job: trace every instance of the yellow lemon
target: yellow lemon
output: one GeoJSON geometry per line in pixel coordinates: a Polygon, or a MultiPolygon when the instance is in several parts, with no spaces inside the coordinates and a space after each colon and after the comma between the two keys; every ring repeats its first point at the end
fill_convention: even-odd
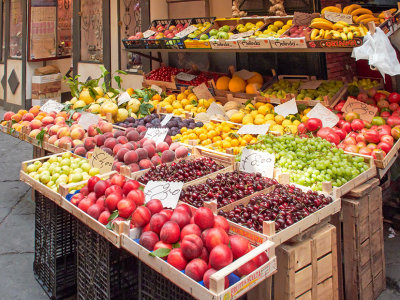
{"type": "Polygon", "coordinates": [[[261,102],[256,102],[254,106],[255,106],[256,109],[258,109],[265,104],[261,102]]]}
{"type": "Polygon", "coordinates": [[[242,123],[244,125],[249,124],[253,124],[253,118],[252,116],[248,114],[249,115],[245,115],[243,118],[242,123]]]}
{"type": "Polygon", "coordinates": [[[254,111],[251,111],[250,115],[254,118],[258,115],[258,111],[256,110],[252,110],[254,111]]]}
{"type": "Polygon", "coordinates": [[[205,99],[201,99],[198,101],[198,105],[202,107],[208,108],[210,105],[210,103],[205,99]]]}
{"type": "Polygon", "coordinates": [[[293,125],[297,126],[302,123],[298,120],[294,120],[293,123],[293,125]]]}
{"type": "Polygon", "coordinates": [[[167,114],[168,113],[172,113],[173,109],[172,105],[169,105],[169,104],[165,106],[167,114]]]}
{"type": "Polygon", "coordinates": [[[259,106],[258,109],[258,113],[263,115],[264,116],[266,115],[269,109],[268,108],[266,105],[261,105],[263,106],[259,106]]]}
{"type": "Polygon", "coordinates": [[[172,103],[172,107],[176,109],[182,108],[182,106],[180,102],[179,101],[175,101],[172,103]]]}
{"type": "Polygon", "coordinates": [[[183,93],[179,93],[181,94],[178,94],[177,99],[179,101],[181,101],[185,99],[186,97],[187,96],[183,93]]]}
{"type": "Polygon", "coordinates": [[[254,124],[256,125],[260,125],[265,123],[266,122],[264,118],[256,117],[254,120],[254,124]]]}
{"type": "MultiPolygon", "coordinates": [[[[190,104],[190,101],[189,100],[185,98],[186,99],[182,99],[180,102],[182,106],[182,107],[186,107],[185,106],[190,104]]],[[[177,99],[178,101],[180,100],[178,99],[177,99]]]]}
{"type": "Polygon", "coordinates": [[[275,21],[274,24],[274,26],[279,27],[277,28],[282,28],[284,24],[282,21],[275,21]]]}
{"type": "Polygon", "coordinates": [[[307,116],[303,116],[301,119],[302,124],[303,123],[306,122],[309,118],[307,116]]]}
{"type": "Polygon", "coordinates": [[[278,124],[282,124],[282,122],[283,122],[285,118],[283,116],[279,115],[275,116],[275,122],[278,124]]]}
{"type": "Polygon", "coordinates": [[[297,126],[295,125],[289,125],[288,127],[290,130],[292,134],[297,134],[298,130],[297,126]]]}
{"type": "Polygon", "coordinates": [[[271,126],[275,125],[277,123],[273,120],[268,120],[267,119],[266,124],[269,124],[271,126]]]}
{"type": "Polygon", "coordinates": [[[285,119],[282,123],[281,125],[284,126],[292,125],[292,122],[289,120],[285,119]]]}
{"type": "Polygon", "coordinates": [[[265,114],[265,119],[268,120],[274,120],[274,118],[275,118],[273,114],[267,114],[266,116],[265,114]]]}

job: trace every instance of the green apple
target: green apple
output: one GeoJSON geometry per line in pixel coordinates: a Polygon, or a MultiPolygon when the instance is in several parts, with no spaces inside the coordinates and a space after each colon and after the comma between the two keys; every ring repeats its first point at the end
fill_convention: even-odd
{"type": "Polygon", "coordinates": [[[69,177],[68,181],[71,183],[72,182],[79,182],[83,180],[83,177],[81,173],[78,174],[76,173],[72,174],[70,174],[69,177]]]}
{"type": "Polygon", "coordinates": [[[69,175],[71,172],[71,170],[69,166],[63,166],[61,167],[62,171],[61,170],[62,174],[69,175]]]}
{"type": "Polygon", "coordinates": [[[216,36],[218,34],[218,30],[216,29],[212,29],[211,31],[210,29],[210,33],[209,31],[210,36],[216,36]]]}
{"type": "Polygon", "coordinates": [[[38,171],[37,170],[37,166],[36,166],[33,164],[29,165],[28,164],[26,171],[29,173],[38,171]]]}
{"type": "Polygon", "coordinates": [[[50,166],[50,163],[46,161],[47,162],[43,163],[42,167],[46,168],[47,170],[50,166]]]}
{"type": "Polygon", "coordinates": [[[40,175],[36,172],[30,172],[29,175],[30,177],[35,178],[36,175],[40,175]]]}
{"type": "Polygon", "coordinates": [[[80,167],[78,163],[74,162],[72,162],[70,166],[72,170],[73,169],[76,169],[80,167]]]}
{"type": "Polygon", "coordinates": [[[86,162],[87,163],[82,164],[80,167],[83,171],[88,172],[89,172],[90,168],[91,168],[90,164],[86,162]]]}
{"type": "Polygon", "coordinates": [[[61,157],[57,157],[57,161],[60,162],[61,162],[63,158],[60,156],[61,157]]]}
{"type": "Polygon", "coordinates": [[[70,152],[66,152],[62,154],[62,158],[65,159],[66,158],[70,158],[72,155],[72,153],[70,152]]]}
{"type": "Polygon", "coordinates": [[[83,174],[82,172],[83,180],[87,180],[91,178],[91,177],[88,173],[84,172],[83,174]]]}
{"type": "Polygon", "coordinates": [[[46,184],[50,181],[50,176],[46,173],[42,173],[44,174],[41,174],[39,179],[41,183],[46,184]]]}
{"type": "Polygon", "coordinates": [[[56,180],[56,184],[64,184],[68,183],[68,176],[64,174],[61,174],[59,178],[56,180]]]}
{"type": "Polygon", "coordinates": [[[222,26],[219,30],[222,31],[226,32],[226,33],[230,31],[230,27],[227,25],[222,26]]]}
{"type": "Polygon", "coordinates": [[[193,39],[197,36],[196,34],[192,33],[188,35],[188,38],[193,39]]]}
{"type": "Polygon", "coordinates": [[[40,174],[36,173],[38,174],[36,174],[32,177],[37,181],[41,180],[40,179],[40,174]]]}
{"type": "Polygon", "coordinates": [[[34,164],[35,165],[37,169],[41,167],[42,165],[43,164],[39,161],[35,161],[34,164]]]}
{"type": "Polygon", "coordinates": [[[48,161],[48,162],[52,163],[57,161],[57,157],[55,156],[53,156],[49,158],[48,161]]]}
{"type": "Polygon", "coordinates": [[[64,158],[63,160],[62,158],[61,165],[64,166],[70,166],[71,164],[71,160],[68,158],[64,158]]]}
{"type": "Polygon", "coordinates": [[[46,186],[50,188],[55,185],[55,182],[54,182],[50,180],[46,185],[46,186]]]}
{"type": "Polygon", "coordinates": [[[92,177],[100,173],[100,170],[97,168],[91,168],[89,171],[89,175],[92,177]]]}
{"type": "Polygon", "coordinates": [[[225,39],[223,40],[229,39],[229,34],[226,32],[219,32],[218,35],[218,39],[225,39]]]}
{"type": "Polygon", "coordinates": [[[200,36],[200,40],[208,40],[208,35],[207,34],[203,34],[200,36]]]}
{"type": "Polygon", "coordinates": [[[58,166],[54,168],[53,174],[57,173],[61,174],[62,172],[62,168],[59,166],[58,166]]]}
{"type": "Polygon", "coordinates": [[[52,175],[51,178],[52,181],[56,182],[56,181],[60,176],[60,174],[58,173],[56,173],[52,175]]]}

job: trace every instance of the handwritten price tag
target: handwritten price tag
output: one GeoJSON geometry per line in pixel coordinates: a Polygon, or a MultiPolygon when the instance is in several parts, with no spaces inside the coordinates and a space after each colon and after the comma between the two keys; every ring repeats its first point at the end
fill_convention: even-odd
{"type": "Polygon", "coordinates": [[[248,37],[252,35],[253,35],[254,31],[255,30],[252,30],[245,32],[231,35],[230,39],[238,39],[248,37]]]}
{"type": "Polygon", "coordinates": [[[90,164],[92,168],[97,168],[100,170],[100,174],[109,173],[112,169],[112,165],[113,167],[114,160],[113,156],[110,155],[98,147],[95,147],[92,156],[89,161],[90,164]]]}
{"type": "Polygon", "coordinates": [[[126,92],[125,92],[121,94],[120,94],[118,98],[118,106],[119,106],[125,103],[130,101],[131,100],[131,96],[126,92]]]}
{"type": "Polygon", "coordinates": [[[243,79],[243,80],[247,80],[253,77],[254,76],[254,72],[251,72],[247,70],[243,69],[239,71],[234,73],[234,74],[232,75],[237,76],[243,79]]]}
{"type": "Polygon", "coordinates": [[[148,31],[143,32],[143,38],[147,39],[148,38],[154,35],[156,32],[151,30],[146,30],[148,31]]]}
{"type": "Polygon", "coordinates": [[[198,28],[196,26],[192,25],[190,26],[189,26],[183,30],[177,33],[175,37],[182,38],[197,30],[198,28]]]}
{"type": "Polygon", "coordinates": [[[320,86],[323,81],[321,80],[313,80],[315,81],[311,81],[303,82],[300,86],[300,90],[307,89],[316,89],[320,86]]]}
{"type": "Polygon", "coordinates": [[[146,132],[145,136],[144,137],[152,140],[157,144],[164,141],[168,131],[168,128],[149,128],[146,132]]]}
{"type": "Polygon", "coordinates": [[[197,96],[198,99],[208,99],[206,100],[213,98],[212,94],[211,93],[205,83],[202,83],[202,84],[198,86],[193,89],[193,93],[197,96]]]}
{"type": "Polygon", "coordinates": [[[163,92],[162,88],[158,86],[153,84],[152,86],[151,84],[151,89],[155,90],[158,94],[161,94],[163,92]]]}
{"type": "Polygon", "coordinates": [[[335,126],[338,122],[339,121],[339,117],[321,104],[319,102],[307,115],[307,117],[320,119],[322,122],[323,127],[331,127],[335,126]]]}
{"type": "Polygon", "coordinates": [[[162,125],[160,126],[164,126],[167,125],[168,122],[172,119],[173,115],[174,114],[168,114],[166,115],[165,116],[163,120],[162,120],[160,124],[162,125]]]}
{"type": "Polygon", "coordinates": [[[224,116],[225,119],[227,119],[225,112],[219,105],[214,102],[212,102],[206,112],[208,115],[212,116],[216,115],[220,115],[224,116]]]}
{"type": "Polygon", "coordinates": [[[196,75],[189,74],[182,72],[178,73],[175,77],[176,79],[184,81],[191,81],[197,77],[196,75]]]}
{"type": "Polygon", "coordinates": [[[328,11],[324,13],[325,18],[330,21],[335,23],[341,21],[343,21],[349,24],[351,24],[353,23],[352,16],[347,14],[346,14],[331,12],[328,11]]]}
{"type": "Polygon", "coordinates": [[[97,124],[99,120],[99,116],[91,113],[82,112],[81,116],[79,119],[78,123],[83,129],[88,130],[88,127],[93,124],[97,124]]]}
{"type": "Polygon", "coordinates": [[[275,161],[275,155],[265,152],[258,151],[245,148],[243,149],[240,163],[240,170],[249,173],[261,173],[263,177],[273,178],[273,174],[275,161]]]}
{"type": "Polygon", "coordinates": [[[378,108],[367,104],[357,100],[350,98],[349,97],[342,109],[342,112],[348,113],[349,112],[354,112],[359,114],[361,119],[366,121],[371,122],[373,118],[376,114],[378,110],[378,108]]]}
{"type": "Polygon", "coordinates": [[[59,112],[64,108],[64,105],[53,100],[48,100],[40,109],[41,111],[49,113],[54,112],[58,113],[59,112]]]}
{"type": "Polygon", "coordinates": [[[277,115],[283,115],[281,116],[285,117],[291,114],[295,114],[299,112],[298,111],[295,99],[293,99],[289,101],[279,105],[274,108],[275,113],[279,114],[277,115]]]}
{"type": "Polygon", "coordinates": [[[153,199],[159,199],[162,203],[164,207],[168,207],[174,209],[177,205],[183,186],[183,182],[177,182],[155,181],[149,181],[145,187],[144,191],[146,203],[153,199]]]}
{"type": "Polygon", "coordinates": [[[263,125],[245,125],[240,128],[237,132],[239,134],[266,134],[268,131],[270,126],[269,124],[265,124],[263,125]]]}

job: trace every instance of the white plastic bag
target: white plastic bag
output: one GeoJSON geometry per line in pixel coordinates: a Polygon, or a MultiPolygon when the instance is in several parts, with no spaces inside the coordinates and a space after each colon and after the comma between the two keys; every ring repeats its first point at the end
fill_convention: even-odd
{"type": "Polygon", "coordinates": [[[357,60],[362,59],[368,59],[370,66],[374,66],[381,74],[385,79],[385,74],[392,76],[400,74],[400,65],[396,55],[396,53],[388,38],[385,34],[380,28],[376,28],[376,32],[372,35],[368,32],[364,38],[364,42],[362,46],[353,49],[352,57],[357,60]]]}

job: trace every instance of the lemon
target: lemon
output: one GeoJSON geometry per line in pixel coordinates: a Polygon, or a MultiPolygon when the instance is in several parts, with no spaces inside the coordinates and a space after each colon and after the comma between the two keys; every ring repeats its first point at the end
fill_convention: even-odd
{"type": "Polygon", "coordinates": [[[297,125],[291,125],[287,126],[291,131],[292,134],[297,134],[298,128],[297,130],[297,125]]]}
{"type": "Polygon", "coordinates": [[[275,119],[273,114],[267,114],[265,117],[266,120],[273,120],[274,122],[274,118],[275,119]]]}
{"type": "Polygon", "coordinates": [[[270,25],[269,24],[268,29],[270,29],[270,31],[276,32],[280,29],[276,26],[274,25],[270,25]]]}
{"type": "Polygon", "coordinates": [[[275,125],[277,123],[273,120],[267,120],[265,123],[270,125],[271,126],[275,125]]]}
{"type": "Polygon", "coordinates": [[[173,109],[172,105],[167,105],[165,106],[167,113],[172,113],[173,109]]]}
{"type": "Polygon", "coordinates": [[[274,26],[279,27],[277,28],[282,28],[284,24],[282,21],[275,21],[274,24],[274,26]]]}
{"type": "Polygon", "coordinates": [[[96,99],[100,99],[99,98],[103,97],[104,93],[103,89],[101,88],[103,87],[95,87],[94,90],[96,91],[97,95],[96,94],[96,99]]]}
{"type": "Polygon", "coordinates": [[[288,20],[286,24],[287,25],[292,26],[292,24],[293,20],[288,20]]]}
{"type": "Polygon", "coordinates": [[[179,101],[175,101],[172,103],[172,107],[176,109],[182,108],[182,106],[180,102],[179,101]]]}
{"type": "Polygon", "coordinates": [[[289,120],[285,119],[282,123],[281,125],[285,127],[285,126],[292,125],[292,122],[289,120]]]}
{"type": "Polygon", "coordinates": [[[185,99],[186,97],[187,96],[183,93],[179,93],[181,94],[178,94],[177,99],[179,101],[181,101],[185,99]]]}
{"type": "Polygon", "coordinates": [[[264,116],[266,115],[268,111],[268,107],[264,105],[263,105],[259,107],[258,108],[258,113],[264,115],[264,116]]]}
{"type": "Polygon", "coordinates": [[[249,124],[253,124],[253,117],[250,115],[246,115],[243,117],[242,124],[244,125],[249,124]]]}
{"type": "Polygon", "coordinates": [[[85,106],[87,104],[82,100],[78,100],[78,102],[77,100],[73,106],[74,109],[81,108],[85,106]]]}
{"type": "Polygon", "coordinates": [[[80,100],[84,101],[87,104],[89,104],[94,102],[94,100],[91,96],[89,90],[85,88],[86,89],[83,89],[79,96],[79,100],[80,100]]]}
{"type": "Polygon", "coordinates": [[[280,125],[281,123],[282,125],[282,121],[283,122],[285,118],[283,116],[279,115],[278,115],[276,116],[275,117],[275,122],[280,125]]]}
{"type": "Polygon", "coordinates": [[[126,120],[127,119],[129,115],[127,110],[122,108],[121,108],[119,109],[118,109],[116,118],[114,119],[118,122],[122,122],[126,120]]]}
{"type": "Polygon", "coordinates": [[[260,125],[265,123],[266,122],[264,118],[262,117],[256,117],[254,120],[254,124],[256,125],[260,125]]]}
{"type": "Polygon", "coordinates": [[[293,125],[298,126],[301,122],[299,120],[295,120],[294,122],[293,120],[293,125]]]}
{"type": "Polygon", "coordinates": [[[254,118],[258,115],[258,111],[256,110],[252,110],[254,111],[251,111],[250,115],[254,118]]]}
{"type": "Polygon", "coordinates": [[[96,114],[100,113],[101,108],[99,104],[95,103],[93,104],[89,107],[89,111],[92,113],[96,114]]]}
{"type": "Polygon", "coordinates": [[[303,116],[301,119],[302,124],[303,123],[306,122],[309,118],[307,116],[303,116]]]}
{"type": "Polygon", "coordinates": [[[260,21],[259,20],[256,24],[257,27],[259,28],[263,26],[264,26],[264,22],[260,21]]]}
{"type": "Polygon", "coordinates": [[[71,104],[74,104],[79,100],[75,97],[73,97],[70,101],[71,104]]]}
{"type": "Polygon", "coordinates": [[[210,104],[206,99],[201,99],[198,101],[198,105],[201,107],[203,107],[207,108],[211,105],[210,104]]]}

